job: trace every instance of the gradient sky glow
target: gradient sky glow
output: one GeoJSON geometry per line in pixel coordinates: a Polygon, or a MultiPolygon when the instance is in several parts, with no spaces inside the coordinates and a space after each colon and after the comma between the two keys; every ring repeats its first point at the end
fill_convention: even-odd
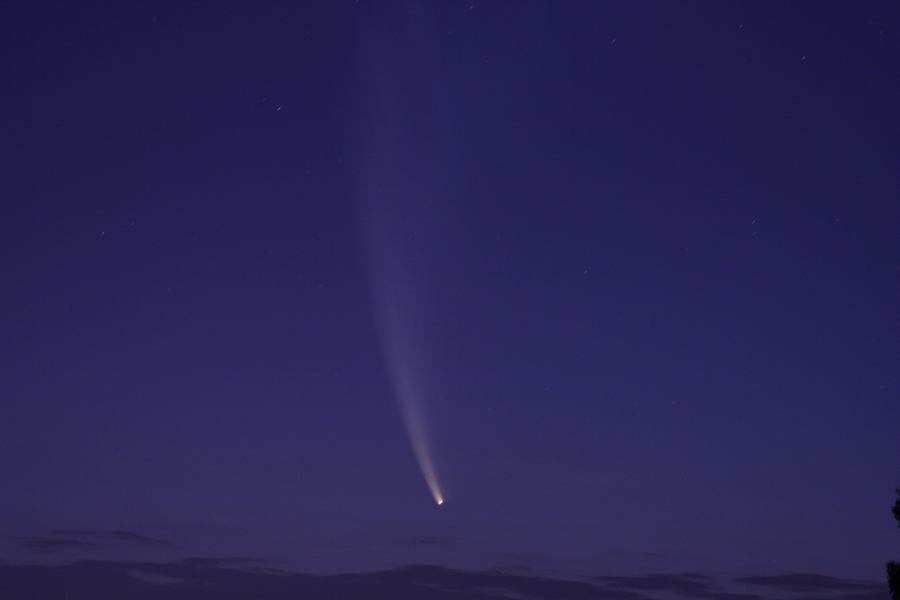
{"type": "Polygon", "coordinates": [[[0,206],[0,365],[0,562],[60,562],[81,557],[249,556],[313,574],[356,571],[419,563],[479,569],[518,565],[562,576],[689,572],[738,577],[803,572],[880,581],[887,558],[900,558],[900,537],[888,512],[900,477],[900,271],[900,9],[896,2],[386,2],[339,0],[315,3],[14,3],[0,8],[0,206]],[[59,530],[132,532],[160,542],[108,550],[109,539],[67,539],[59,530]]]}

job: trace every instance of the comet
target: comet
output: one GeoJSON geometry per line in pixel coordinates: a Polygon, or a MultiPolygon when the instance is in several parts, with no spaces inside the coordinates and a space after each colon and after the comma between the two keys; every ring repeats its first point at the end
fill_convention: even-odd
{"type": "Polygon", "coordinates": [[[423,220],[417,201],[423,192],[415,186],[391,176],[398,167],[389,163],[370,173],[366,179],[369,183],[363,196],[361,222],[369,284],[375,321],[389,384],[414,457],[431,496],[437,506],[442,506],[445,500],[435,463],[427,409],[436,394],[433,381],[438,380],[433,370],[439,365],[432,350],[434,342],[440,335],[438,305],[435,297],[436,275],[429,259],[428,247],[423,247],[422,239],[409,233],[418,229],[423,220]],[[395,193],[383,193],[386,188],[395,193]]]}
{"type": "Polygon", "coordinates": [[[442,506],[446,498],[439,480],[427,408],[436,404],[438,374],[434,371],[441,365],[435,344],[441,337],[443,286],[447,286],[438,267],[448,251],[448,233],[443,221],[457,206],[452,187],[462,169],[457,162],[453,134],[439,72],[440,63],[431,10],[421,2],[411,2],[403,7],[401,21],[383,29],[371,23],[361,29],[364,93],[359,96],[359,168],[354,174],[358,222],[375,321],[381,345],[387,378],[414,457],[434,504],[442,506]],[[410,111],[410,106],[429,106],[434,110],[410,111]],[[397,52],[398,44],[407,46],[406,52],[397,52]]]}
{"type": "Polygon", "coordinates": [[[400,293],[410,287],[399,283],[407,271],[391,269],[397,264],[393,262],[383,265],[387,270],[375,270],[383,275],[373,280],[376,302],[378,327],[392,391],[414,456],[427,487],[436,505],[443,506],[444,498],[433,458],[426,412],[426,387],[422,375],[427,372],[425,353],[417,349],[417,338],[409,330],[421,330],[422,324],[421,319],[415,319],[416,311],[406,306],[409,299],[400,293]]]}

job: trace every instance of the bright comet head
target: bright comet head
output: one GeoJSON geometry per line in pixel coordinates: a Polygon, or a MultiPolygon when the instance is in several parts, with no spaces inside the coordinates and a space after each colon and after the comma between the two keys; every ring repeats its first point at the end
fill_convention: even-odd
{"type": "Polygon", "coordinates": [[[436,501],[437,505],[441,506],[444,502],[443,498],[438,498],[436,501]]]}

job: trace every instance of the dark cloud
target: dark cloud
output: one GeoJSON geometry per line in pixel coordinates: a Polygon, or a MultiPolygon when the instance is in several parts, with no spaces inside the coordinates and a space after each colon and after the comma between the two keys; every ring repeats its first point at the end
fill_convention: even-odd
{"type": "Polygon", "coordinates": [[[740,583],[792,591],[852,590],[871,590],[880,589],[884,587],[876,584],[842,579],[813,574],[783,574],[771,576],[751,576],[741,577],[734,580],[740,583]]]}
{"type": "Polygon", "coordinates": [[[48,535],[14,538],[13,548],[25,551],[46,554],[71,554],[79,552],[93,552],[109,550],[124,546],[152,547],[161,546],[170,546],[170,542],[129,531],[114,530],[70,529],[52,530],[48,535]]]}
{"type": "Polygon", "coordinates": [[[676,574],[667,575],[651,574],[642,576],[603,576],[593,577],[594,581],[598,581],[612,588],[651,591],[669,591],[687,595],[695,595],[708,593],[711,589],[705,577],[699,579],[694,576],[684,576],[676,574]]]}
{"type": "MultiPolygon", "coordinates": [[[[531,572],[491,571],[465,571],[422,565],[371,573],[360,573],[317,576],[262,568],[259,560],[246,557],[189,557],[169,562],[82,561],[64,565],[17,565],[0,563],[0,598],[42,598],[65,597],[71,600],[111,600],[121,598],[139,598],[143,600],[237,600],[243,598],[262,600],[295,600],[299,598],[347,598],[355,600],[489,600],[512,599],[545,600],[652,600],[676,598],[707,600],[760,600],[761,596],[738,593],[719,588],[713,578],[696,573],[654,574],[627,577],[603,576],[584,581],[541,576],[531,572]]],[[[806,586],[808,600],[875,600],[886,596],[882,585],[877,591],[866,584],[819,576],[803,579],[771,577],[750,578],[754,584],[769,586],[771,593],[806,586]],[[812,585],[822,588],[810,593],[812,585]]],[[[746,577],[737,581],[747,585],[746,577]]]]}
{"type": "Polygon", "coordinates": [[[102,548],[102,546],[96,543],[82,540],[52,537],[27,537],[25,538],[19,538],[16,547],[22,550],[47,554],[58,553],[76,550],[90,550],[102,548]]]}
{"type": "Polygon", "coordinates": [[[63,529],[51,531],[52,535],[110,543],[121,543],[138,545],[165,546],[172,545],[168,541],[143,535],[135,532],[122,530],[78,529],[63,529]]]}
{"type": "Polygon", "coordinates": [[[403,583],[456,594],[489,594],[485,596],[473,596],[473,598],[505,596],[523,596],[537,599],[554,598],[569,600],[643,600],[645,596],[630,591],[605,589],[589,582],[546,578],[514,574],[497,571],[469,572],[424,565],[417,565],[364,576],[368,578],[375,577],[386,583],[403,583]]]}
{"type": "Polygon", "coordinates": [[[594,581],[600,582],[613,589],[647,592],[663,592],[691,598],[700,598],[714,600],[758,600],[759,595],[734,593],[719,589],[709,577],[701,574],[693,573],[674,573],[672,574],[651,574],[640,576],[603,576],[593,577],[594,581]]]}
{"type": "Polygon", "coordinates": [[[187,584],[191,583],[189,580],[146,572],[138,570],[132,570],[125,572],[130,576],[144,582],[155,585],[172,585],[187,584]]]}
{"type": "Polygon", "coordinates": [[[513,564],[508,565],[502,565],[495,568],[494,571],[503,574],[537,575],[539,573],[538,569],[529,566],[513,564]]]}
{"type": "Polygon", "coordinates": [[[820,591],[814,596],[792,596],[790,600],[822,600],[823,596],[818,594],[826,594],[827,600],[886,600],[891,596],[887,585],[883,585],[879,589],[865,592],[849,594],[842,594],[832,595],[832,593],[820,591]]]}
{"type": "Polygon", "coordinates": [[[292,573],[255,572],[236,568],[209,566],[220,564],[222,559],[196,557],[189,562],[159,563],[84,561],[62,566],[0,565],[0,590],[6,598],[34,598],[66,597],[70,600],[103,600],[121,598],[140,598],[144,600],[234,600],[241,598],[254,598],[260,600],[295,600],[299,598],[351,598],[358,600],[491,600],[526,597],[535,600],[651,600],[645,596],[631,592],[604,589],[592,583],[477,572],[465,572],[433,567],[413,567],[375,573],[316,576],[292,573]]]}
{"type": "Polygon", "coordinates": [[[685,573],[651,574],[648,576],[655,577],[672,577],[682,579],[702,581],[708,581],[712,579],[707,575],[697,573],[687,572],[685,573]]]}
{"type": "Polygon", "coordinates": [[[176,560],[173,564],[199,569],[228,569],[248,572],[290,575],[291,572],[269,566],[265,560],[248,557],[238,557],[187,557],[176,560]]]}
{"type": "Polygon", "coordinates": [[[890,594],[888,587],[885,583],[884,585],[877,586],[873,585],[873,589],[870,591],[858,593],[834,596],[831,600],[885,600],[890,594]]]}
{"type": "Polygon", "coordinates": [[[218,567],[216,568],[229,567],[236,568],[244,566],[251,566],[260,564],[262,561],[247,557],[185,557],[174,562],[177,564],[192,567],[218,567]]]}

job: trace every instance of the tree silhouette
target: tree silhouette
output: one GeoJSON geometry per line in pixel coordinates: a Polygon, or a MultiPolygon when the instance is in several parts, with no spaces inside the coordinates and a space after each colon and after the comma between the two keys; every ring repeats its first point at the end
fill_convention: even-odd
{"type": "Polygon", "coordinates": [[[898,522],[898,526],[900,526],[900,487],[898,487],[896,491],[897,495],[898,496],[892,509],[892,514],[893,512],[894,517],[898,522]]]}
{"type": "MultiPolygon", "coordinates": [[[[890,561],[887,565],[887,573],[889,586],[893,600],[900,600],[900,563],[890,561]]],[[[900,487],[896,489],[897,496],[892,511],[894,517],[898,522],[898,526],[900,526],[900,487]]]]}

